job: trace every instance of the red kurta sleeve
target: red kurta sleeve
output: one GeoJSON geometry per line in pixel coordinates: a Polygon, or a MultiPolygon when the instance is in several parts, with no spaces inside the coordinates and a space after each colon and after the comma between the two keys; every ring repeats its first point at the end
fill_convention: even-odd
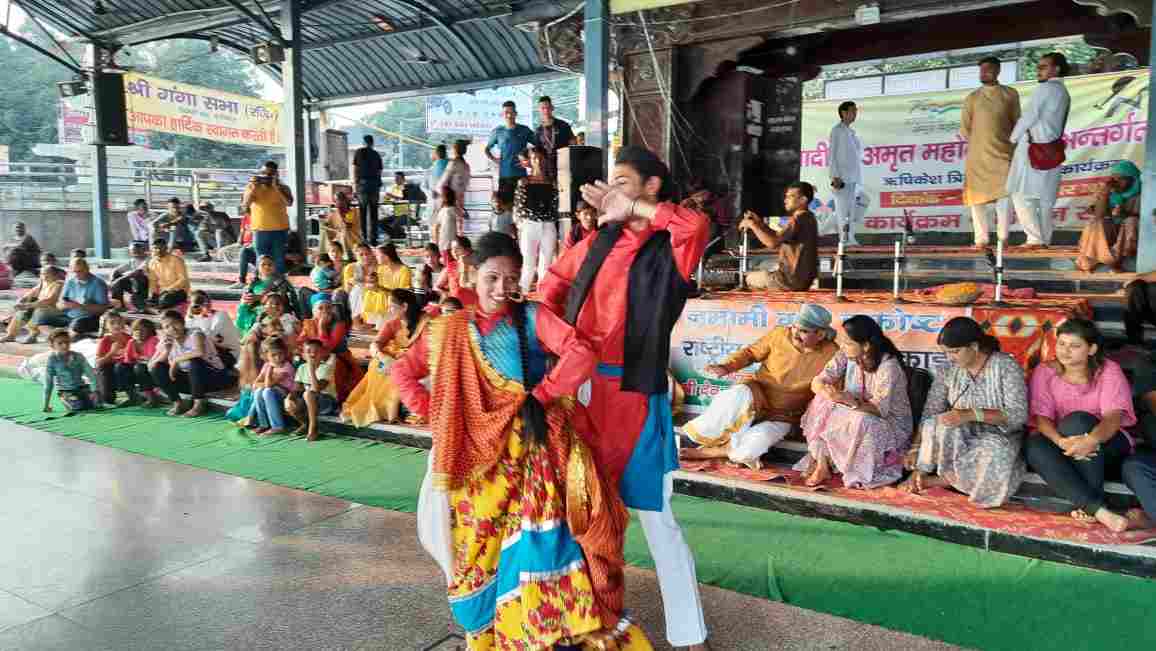
{"type": "Polygon", "coordinates": [[[327,333],[322,333],[321,340],[324,345],[327,352],[330,353],[343,342],[345,341],[348,333],[348,324],[343,321],[338,321],[327,333]]]}
{"type": "Polygon", "coordinates": [[[405,354],[394,362],[390,370],[390,376],[400,395],[402,401],[410,411],[424,418],[428,417],[429,412],[430,394],[420,381],[429,375],[428,356],[428,330],[407,350],[405,354]]]}
{"type": "Polygon", "coordinates": [[[394,318],[383,323],[374,342],[376,343],[379,349],[383,348],[389,344],[395,337],[402,326],[401,319],[394,318]]]}
{"type": "Polygon", "coordinates": [[[560,357],[551,371],[534,389],[532,393],[544,405],[559,397],[575,393],[579,386],[593,375],[598,358],[593,348],[585,339],[581,338],[571,326],[548,309],[538,309],[535,318],[535,332],[543,348],[560,357]]]}
{"type": "Polygon", "coordinates": [[[550,266],[545,277],[539,281],[537,298],[547,310],[559,316],[564,315],[566,301],[572,284],[587,254],[592,238],[586,238],[565,251],[554,264],[550,266]]]}
{"type": "Polygon", "coordinates": [[[710,220],[706,215],[698,211],[678,206],[672,203],[660,203],[651,221],[652,228],[670,231],[673,254],[681,276],[688,280],[698,264],[709,242],[710,228],[710,220]]]}

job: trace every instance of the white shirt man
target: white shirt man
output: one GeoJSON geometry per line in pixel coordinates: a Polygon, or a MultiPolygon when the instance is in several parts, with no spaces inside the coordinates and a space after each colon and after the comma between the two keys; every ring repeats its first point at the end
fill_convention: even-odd
{"type": "Polygon", "coordinates": [[[840,121],[832,128],[829,138],[828,167],[834,194],[835,212],[839,226],[840,238],[847,245],[857,245],[853,225],[854,221],[862,219],[866,203],[857,200],[863,189],[863,174],[862,170],[863,146],[857,135],[851,127],[857,116],[857,108],[854,102],[847,101],[839,106],[840,121]]]}
{"type": "Polygon", "coordinates": [[[1031,143],[1049,143],[1062,139],[1070,105],[1070,95],[1060,79],[1069,69],[1063,54],[1051,53],[1041,57],[1037,70],[1039,85],[1031,97],[1029,103],[1012,132],[1010,139],[1016,145],[1006,189],[1011,194],[1018,219],[1027,237],[1025,248],[1043,248],[1049,244],[1054,230],[1052,211],[1058,193],[1061,167],[1039,171],[1031,166],[1028,150],[1031,143]]]}

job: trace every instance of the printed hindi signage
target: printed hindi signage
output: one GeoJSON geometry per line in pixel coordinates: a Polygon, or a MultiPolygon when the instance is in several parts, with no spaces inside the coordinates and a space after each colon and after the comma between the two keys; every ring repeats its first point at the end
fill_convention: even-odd
{"type": "MultiPolygon", "coordinates": [[[[854,98],[860,111],[854,127],[864,144],[864,184],[869,206],[864,224],[856,226],[868,233],[899,232],[909,220],[914,230],[971,231],[970,209],[962,205],[962,190],[967,144],[958,133],[962,105],[971,88],[913,95],[854,98]]],[[[1067,158],[1062,171],[1060,193],[1053,215],[1057,229],[1081,230],[1097,192],[1108,176],[1108,170],[1116,161],[1128,159],[1142,166],[1146,133],[1148,69],[1068,78],[1064,82],[1073,99],[1066,131],[1067,158]]],[[[833,214],[833,198],[827,168],[830,130],[836,121],[838,101],[823,101],[804,104],[802,128],[801,178],[817,187],[820,205],[816,211],[822,219],[833,214]]],[[[1033,81],[1014,84],[1025,109],[1037,83],[1033,81]]]]}
{"type": "MultiPolygon", "coordinates": [[[[858,303],[832,303],[823,303],[833,316],[833,323],[837,324],[854,315],[865,314],[876,320],[886,334],[904,354],[908,365],[934,372],[948,360],[935,341],[943,325],[955,316],[970,316],[983,324],[1000,342],[1002,348],[1026,367],[1054,355],[1055,331],[1059,323],[1070,315],[1070,310],[1058,307],[1013,307],[997,309],[944,306],[910,303],[898,304],[882,302],[858,303]]],[[[688,411],[700,412],[714,396],[738,380],[751,376],[758,368],[756,364],[724,380],[707,377],[702,372],[707,365],[720,363],[742,348],[755,342],[776,326],[788,326],[794,323],[800,304],[753,296],[745,298],[690,299],[672,333],[670,368],[675,379],[684,389],[688,411]]]]}
{"type": "Polygon", "coordinates": [[[535,107],[530,97],[522,93],[514,93],[503,90],[486,89],[474,92],[431,96],[426,98],[426,132],[456,135],[468,135],[482,137],[488,136],[493,128],[503,123],[501,104],[511,100],[516,103],[519,123],[531,126],[535,123],[536,117],[533,112],[535,107]]]}
{"type": "Polygon", "coordinates": [[[259,99],[134,73],[126,73],[124,77],[128,124],[131,128],[197,137],[221,142],[268,147],[281,146],[280,123],[280,104],[259,99]]]}

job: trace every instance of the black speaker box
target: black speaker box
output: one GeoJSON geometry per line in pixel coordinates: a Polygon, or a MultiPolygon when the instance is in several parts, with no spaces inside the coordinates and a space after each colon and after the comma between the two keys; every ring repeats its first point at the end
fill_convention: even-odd
{"type": "Polygon", "coordinates": [[[93,77],[93,103],[96,127],[94,144],[125,146],[130,144],[128,130],[123,74],[105,72],[93,77]]]}
{"type": "Polygon", "coordinates": [[[585,146],[570,146],[557,150],[557,164],[559,199],[559,212],[574,214],[577,202],[581,199],[580,186],[603,178],[603,150],[597,147],[585,146]]]}

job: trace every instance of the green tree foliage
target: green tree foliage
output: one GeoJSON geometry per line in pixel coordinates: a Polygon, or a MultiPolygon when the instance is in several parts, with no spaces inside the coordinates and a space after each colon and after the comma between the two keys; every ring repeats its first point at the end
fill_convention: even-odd
{"type": "MultiPolygon", "coordinates": [[[[161,42],[138,48],[128,56],[120,56],[117,60],[129,65],[138,65],[143,73],[175,81],[198,85],[242,95],[258,96],[260,87],[258,77],[259,73],[249,60],[222,48],[212,53],[208,42],[192,40],[173,40],[161,42]]],[[[183,135],[156,133],[149,138],[151,148],[175,151],[175,165],[182,167],[253,169],[269,156],[266,148],[223,143],[183,135]]]]}
{"type": "MultiPolygon", "coordinates": [[[[58,97],[57,82],[70,80],[74,76],[71,71],[36,51],[11,39],[0,37],[0,98],[0,144],[10,145],[10,158],[14,161],[31,161],[37,158],[30,152],[34,144],[56,142],[57,101],[58,97]]],[[[60,55],[59,50],[46,38],[28,34],[21,35],[60,55]]]]}

